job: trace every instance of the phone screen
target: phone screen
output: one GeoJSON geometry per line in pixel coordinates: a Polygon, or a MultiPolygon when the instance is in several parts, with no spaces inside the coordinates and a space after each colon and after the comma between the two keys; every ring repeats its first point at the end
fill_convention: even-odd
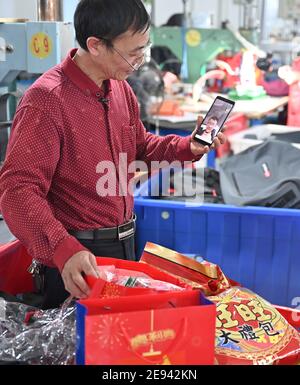
{"type": "Polygon", "coordinates": [[[217,97],[213,103],[210,109],[206,115],[201,125],[199,126],[194,139],[199,142],[205,145],[211,146],[215,137],[217,136],[230,114],[236,102],[221,97],[217,97]]]}

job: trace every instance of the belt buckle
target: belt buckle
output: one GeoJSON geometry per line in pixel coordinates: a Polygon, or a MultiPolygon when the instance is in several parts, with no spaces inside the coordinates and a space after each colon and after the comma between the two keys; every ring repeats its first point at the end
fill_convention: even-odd
{"type": "Polygon", "coordinates": [[[123,225],[118,226],[118,239],[122,241],[123,240],[125,240],[129,238],[135,234],[135,223],[133,220],[123,225]]]}

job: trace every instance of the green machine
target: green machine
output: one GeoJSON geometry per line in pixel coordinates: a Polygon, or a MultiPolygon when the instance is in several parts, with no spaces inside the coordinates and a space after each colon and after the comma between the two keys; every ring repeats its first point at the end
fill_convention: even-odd
{"type": "Polygon", "coordinates": [[[183,61],[184,48],[186,50],[186,54],[188,71],[188,77],[187,82],[192,83],[196,82],[203,73],[207,65],[216,58],[216,56],[225,51],[239,52],[242,48],[241,44],[230,30],[226,29],[202,29],[192,28],[184,30],[184,33],[182,27],[152,27],[152,38],[154,46],[166,46],[177,56],[180,61],[183,61]]]}

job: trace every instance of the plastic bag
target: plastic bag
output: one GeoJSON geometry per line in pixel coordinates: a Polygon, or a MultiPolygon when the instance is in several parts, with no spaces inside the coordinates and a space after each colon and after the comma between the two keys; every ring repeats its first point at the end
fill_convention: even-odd
{"type": "Polygon", "coordinates": [[[217,304],[216,341],[216,359],[219,364],[226,365],[236,364],[245,365],[264,365],[295,364],[300,363],[300,334],[295,328],[291,326],[275,307],[257,295],[246,289],[240,288],[232,288],[217,296],[209,297],[211,301],[217,304]]]}
{"type": "Polygon", "coordinates": [[[75,319],[75,305],[69,299],[64,303],[60,309],[41,311],[29,306],[17,303],[11,303],[0,298],[0,362],[9,364],[13,363],[18,364],[22,363],[32,365],[68,365],[75,364],[75,349],[76,342],[75,319]]]}
{"type": "Polygon", "coordinates": [[[117,268],[112,265],[110,266],[99,266],[98,270],[100,278],[110,283],[127,287],[142,288],[147,288],[159,291],[182,291],[185,289],[171,283],[154,279],[142,272],[124,269],[117,268]]]}

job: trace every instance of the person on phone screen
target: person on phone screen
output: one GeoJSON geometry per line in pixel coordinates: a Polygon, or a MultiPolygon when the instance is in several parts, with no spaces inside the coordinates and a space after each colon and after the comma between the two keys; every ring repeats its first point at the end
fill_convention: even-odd
{"type": "Polygon", "coordinates": [[[219,128],[218,125],[218,118],[214,116],[211,116],[208,120],[206,125],[203,125],[203,127],[201,131],[200,130],[201,139],[209,143],[212,142],[217,134],[219,128]]]}

